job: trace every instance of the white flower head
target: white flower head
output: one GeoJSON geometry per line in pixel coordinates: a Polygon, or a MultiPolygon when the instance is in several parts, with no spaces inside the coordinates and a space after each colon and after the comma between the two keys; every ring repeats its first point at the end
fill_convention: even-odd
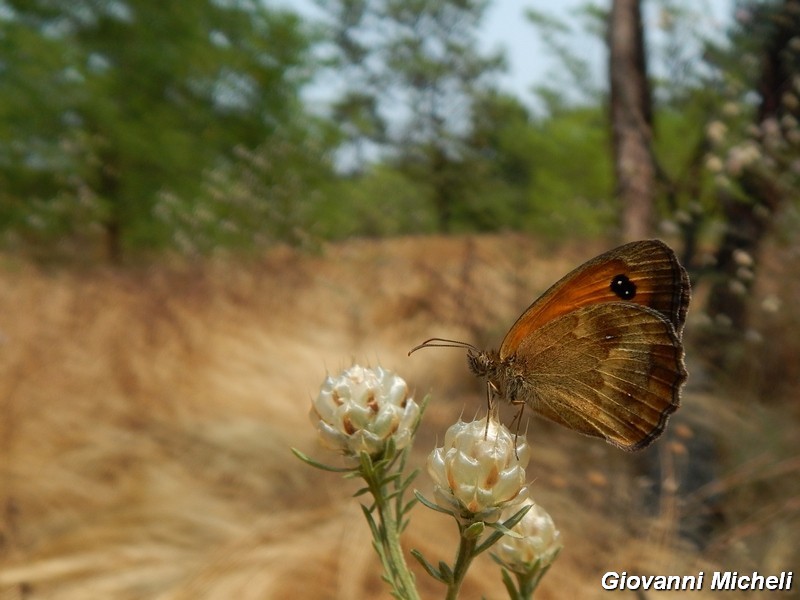
{"type": "Polygon", "coordinates": [[[371,369],[356,365],[334,377],[328,376],[321,386],[319,394],[313,401],[309,416],[319,432],[321,442],[330,449],[355,458],[363,451],[372,456],[380,455],[391,438],[397,449],[402,449],[410,443],[420,415],[420,408],[409,395],[406,382],[394,373],[380,367],[371,369]]]}
{"type": "Polygon", "coordinates": [[[754,140],[747,140],[729,149],[726,164],[726,169],[728,173],[734,176],[740,175],[744,169],[753,167],[762,157],[763,152],[760,146],[754,140]]]}
{"type": "Polygon", "coordinates": [[[705,162],[706,169],[712,173],[718,173],[722,172],[724,168],[724,164],[722,160],[719,156],[713,155],[708,155],[705,162]]]}
{"type": "Polygon", "coordinates": [[[517,437],[504,426],[493,419],[489,420],[488,427],[485,419],[466,423],[460,420],[447,430],[443,447],[435,449],[428,457],[428,471],[435,484],[434,492],[437,504],[463,518],[490,522],[497,520],[503,508],[520,504],[527,495],[525,468],[530,457],[530,449],[524,437],[517,437]]]}
{"type": "Polygon", "coordinates": [[[721,121],[716,120],[709,123],[706,127],[706,135],[712,144],[720,144],[725,139],[728,129],[728,127],[721,121]]]}
{"type": "Polygon", "coordinates": [[[740,248],[736,248],[732,253],[732,257],[737,265],[743,267],[752,267],[755,263],[752,255],[745,250],[740,248]]]}
{"type": "MultiPolygon", "coordinates": [[[[542,507],[528,498],[523,505],[532,505],[519,523],[511,529],[521,537],[506,535],[498,542],[496,555],[499,560],[512,571],[524,574],[535,568],[541,569],[552,563],[561,547],[560,538],[560,532],[556,529],[552,518],[542,507]]],[[[503,518],[510,518],[520,507],[516,507],[512,510],[506,510],[503,514],[503,518]]]]}

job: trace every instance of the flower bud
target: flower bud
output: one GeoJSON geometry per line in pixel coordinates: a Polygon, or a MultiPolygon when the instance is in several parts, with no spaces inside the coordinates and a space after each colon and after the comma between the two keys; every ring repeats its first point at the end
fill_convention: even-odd
{"type": "MultiPolygon", "coordinates": [[[[540,506],[528,498],[523,505],[533,505],[518,524],[511,529],[521,537],[506,535],[498,542],[496,555],[498,559],[511,570],[518,573],[525,574],[535,568],[540,569],[545,567],[552,563],[561,547],[560,540],[560,532],[556,529],[553,521],[549,514],[540,506]]],[[[520,507],[504,511],[503,518],[510,518],[520,507]]]]}
{"type": "Polygon", "coordinates": [[[420,415],[420,408],[408,394],[408,387],[403,379],[391,372],[380,367],[370,369],[355,365],[335,377],[328,376],[321,386],[319,394],[313,402],[309,417],[318,429],[321,442],[330,449],[355,458],[363,451],[374,457],[382,453],[390,439],[394,440],[395,448],[402,449],[410,443],[420,415]]]}
{"type": "Polygon", "coordinates": [[[435,484],[434,493],[438,504],[459,517],[471,520],[495,521],[504,507],[517,505],[526,497],[525,470],[530,454],[529,446],[523,436],[518,438],[503,425],[494,420],[490,420],[487,428],[486,419],[467,423],[460,421],[449,428],[445,435],[444,446],[433,451],[428,458],[428,471],[435,484]]]}

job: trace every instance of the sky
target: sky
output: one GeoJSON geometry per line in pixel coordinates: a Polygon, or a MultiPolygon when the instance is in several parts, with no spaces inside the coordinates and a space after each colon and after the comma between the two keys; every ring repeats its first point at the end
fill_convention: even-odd
{"type": "MultiPolygon", "coordinates": [[[[494,0],[490,3],[485,19],[482,41],[485,50],[505,50],[509,71],[500,77],[500,87],[512,93],[534,110],[541,107],[532,91],[534,85],[547,82],[558,65],[558,60],[550,53],[538,34],[536,29],[525,16],[526,9],[530,9],[552,15],[560,19],[574,24],[576,20],[569,18],[578,8],[590,3],[606,9],[610,6],[611,0],[494,0]]],[[[720,35],[730,20],[735,0],[671,0],[675,4],[690,6],[696,14],[692,20],[694,26],[706,36],[720,35]]],[[[606,80],[607,54],[604,44],[597,37],[581,33],[581,28],[575,23],[575,33],[570,42],[576,54],[588,61],[592,75],[600,84],[606,80]]],[[[643,2],[644,17],[648,40],[654,44],[659,44],[659,33],[660,5],[670,0],[651,1],[643,2]]],[[[312,0],[277,0],[278,4],[296,9],[301,13],[314,14],[316,9],[312,0]]]]}
{"type": "MultiPolygon", "coordinates": [[[[486,17],[486,26],[483,37],[485,49],[495,50],[499,48],[505,51],[509,69],[500,79],[500,83],[503,88],[513,93],[527,104],[536,107],[536,101],[532,91],[533,86],[546,82],[549,72],[557,67],[557,59],[549,53],[547,48],[538,35],[535,27],[525,16],[527,9],[554,14],[559,19],[569,19],[569,15],[581,6],[586,4],[586,0],[563,0],[556,2],[541,0],[494,0],[490,5],[486,17]]],[[[593,73],[599,78],[602,76],[607,58],[605,48],[599,39],[576,35],[574,41],[576,53],[590,61],[593,73]]],[[[602,2],[601,6],[609,3],[602,2]]]]}
{"type": "MultiPolygon", "coordinates": [[[[535,108],[537,104],[531,89],[534,85],[546,82],[557,65],[557,59],[551,55],[534,27],[524,15],[528,8],[554,16],[561,20],[576,23],[570,16],[579,8],[589,3],[607,10],[612,0],[561,0],[557,2],[550,0],[494,0],[489,6],[483,38],[486,49],[505,48],[510,69],[500,80],[503,88],[513,92],[528,105],[535,108]]],[[[680,4],[692,5],[694,26],[706,36],[721,36],[729,23],[734,9],[735,0],[698,0],[692,3],[685,0],[680,4]]],[[[592,36],[579,34],[580,28],[577,23],[572,43],[576,54],[588,62],[594,77],[599,81],[605,81],[607,65],[607,51],[602,41],[592,36]]],[[[663,36],[659,36],[660,2],[650,0],[642,3],[648,42],[658,45],[663,36]]]]}

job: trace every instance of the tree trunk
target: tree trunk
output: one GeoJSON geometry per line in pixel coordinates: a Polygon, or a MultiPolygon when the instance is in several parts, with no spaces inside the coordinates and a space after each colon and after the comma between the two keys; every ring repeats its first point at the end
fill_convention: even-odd
{"type": "Polygon", "coordinates": [[[651,145],[652,137],[652,112],[650,88],[647,77],[644,39],[639,0],[614,0],[611,9],[609,27],[609,42],[610,58],[609,71],[611,96],[610,105],[613,146],[617,194],[621,203],[621,236],[625,242],[649,237],[654,221],[654,190],[656,171],[651,145]]]}

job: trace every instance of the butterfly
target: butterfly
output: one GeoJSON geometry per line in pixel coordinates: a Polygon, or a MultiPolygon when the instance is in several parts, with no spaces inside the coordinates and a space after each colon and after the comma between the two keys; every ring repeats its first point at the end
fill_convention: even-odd
{"type": "Polygon", "coordinates": [[[563,277],[525,310],[505,336],[499,350],[484,351],[468,343],[434,337],[411,349],[410,353],[425,347],[466,347],[469,369],[487,382],[490,398],[498,397],[583,434],[600,438],[626,451],[642,450],[662,434],[670,415],[679,408],[681,387],[687,379],[682,334],[690,298],[690,279],[671,248],[657,239],[628,243],[591,259],[563,277]]]}

